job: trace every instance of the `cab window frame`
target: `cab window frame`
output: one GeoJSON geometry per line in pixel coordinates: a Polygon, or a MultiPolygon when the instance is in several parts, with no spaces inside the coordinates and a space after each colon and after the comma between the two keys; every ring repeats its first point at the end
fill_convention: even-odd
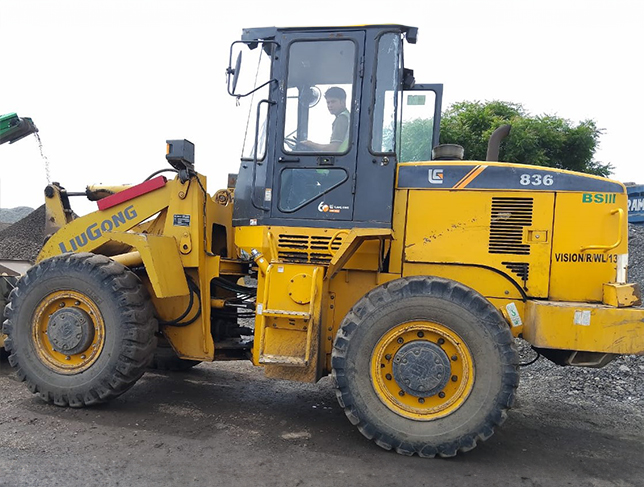
{"type": "MultiPolygon", "coordinates": [[[[401,99],[403,92],[401,80],[402,67],[404,64],[404,38],[398,30],[382,31],[375,39],[377,47],[374,57],[374,64],[373,73],[374,85],[371,105],[374,107],[370,115],[369,140],[368,149],[371,154],[378,156],[395,156],[397,152],[396,148],[399,143],[400,133],[399,128],[401,112],[401,99]],[[396,62],[395,77],[394,99],[393,122],[393,148],[389,151],[379,151],[374,149],[374,134],[376,127],[377,106],[379,91],[378,82],[379,84],[378,71],[381,64],[381,59],[379,58],[380,44],[383,38],[388,35],[392,35],[398,39],[398,53],[396,62]]],[[[378,129],[384,132],[384,117],[385,113],[384,96],[380,115],[382,115],[382,124],[378,129]]]]}
{"type": "MultiPolygon", "coordinates": [[[[347,94],[346,103],[346,107],[349,112],[349,128],[347,149],[339,151],[299,150],[286,148],[282,140],[280,149],[283,153],[291,155],[324,155],[343,156],[352,151],[355,144],[355,125],[356,121],[355,116],[356,96],[359,73],[358,64],[360,57],[360,45],[354,38],[338,38],[330,39],[327,37],[318,37],[309,39],[297,39],[288,43],[286,47],[287,54],[285,63],[286,69],[283,90],[283,104],[281,130],[284,138],[287,134],[286,129],[288,117],[288,92],[290,88],[301,88],[296,85],[289,87],[289,80],[291,73],[291,58],[292,48],[294,44],[315,43],[326,43],[349,42],[352,44],[353,54],[351,85],[351,94],[347,94]]],[[[321,91],[319,104],[325,104],[325,93],[321,91]]],[[[331,83],[323,85],[327,88],[340,85],[344,89],[345,88],[338,83],[331,83]]],[[[330,139],[332,122],[329,128],[329,141],[330,139]]],[[[296,122],[299,124],[299,112],[296,122]]],[[[317,87],[320,83],[313,85],[317,87]]]]}
{"type": "MultiPolygon", "coordinates": [[[[277,205],[280,212],[285,213],[291,213],[295,212],[336,188],[345,183],[349,178],[349,174],[346,168],[342,167],[312,166],[306,167],[286,167],[281,169],[279,175],[279,191],[277,205]],[[288,171],[315,171],[318,170],[324,170],[344,173],[344,177],[327,188],[323,191],[309,197],[292,208],[285,208],[282,203],[282,199],[284,195],[284,173],[288,171]]],[[[298,178],[298,182],[302,184],[302,178],[298,178]]]]}

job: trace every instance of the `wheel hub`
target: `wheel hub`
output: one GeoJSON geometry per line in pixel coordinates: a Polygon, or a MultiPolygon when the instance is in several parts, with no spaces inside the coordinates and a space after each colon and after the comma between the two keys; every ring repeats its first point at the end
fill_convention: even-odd
{"type": "Polygon", "coordinates": [[[437,344],[427,341],[413,341],[402,346],[394,356],[392,367],[395,380],[404,392],[419,397],[426,397],[435,395],[443,389],[449,381],[451,372],[450,360],[442,349],[437,344]]]}
{"type": "Polygon", "coordinates": [[[51,315],[47,328],[47,335],[53,349],[61,354],[72,355],[85,351],[91,345],[94,338],[94,328],[92,320],[88,313],[81,309],[69,307],[60,309],[56,311],[51,315]]]}
{"type": "Polygon", "coordinates": [[[380,338],[374,347],[371,360],[371,376],[376,394],[385,406],[401,416],[422,421],[431,421],[449,415],[463,405],[472,389],[474,382],[474,370],[472,356],[468,348],[457,334],[443,324],[426,321],[412,321],[394,325],[380,338]]]}

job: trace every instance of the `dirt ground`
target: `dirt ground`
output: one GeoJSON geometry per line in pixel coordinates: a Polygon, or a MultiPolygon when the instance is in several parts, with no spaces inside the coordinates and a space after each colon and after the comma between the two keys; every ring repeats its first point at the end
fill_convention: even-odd
{"type": "Polygon", "coordinates": [[[130,391],[108,404],[87,409],[65,409],[44,404],[14,379],[7,362],[0,363],[0,486],[103,486],[329,486],[341,485],[358,486],[549,486],[644,486],[644,415],[616,401],[602,410],[580,408],[555,398],[530,394],[531,379],[520,386],[518,403],[506,422],[490,439],[472,451],[452,459],[427,459],[404,457],[384,450],[367,440],[346,419],[335,398],[332,382],[328,377],[317,384],[300,384],[263,378],[263,372],[246,362],[202,364],[188,372],[147,373],[130,391]]]}

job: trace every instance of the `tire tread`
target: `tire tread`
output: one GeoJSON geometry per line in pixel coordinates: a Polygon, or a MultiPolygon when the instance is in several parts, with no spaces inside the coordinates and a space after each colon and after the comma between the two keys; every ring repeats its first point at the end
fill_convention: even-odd
{"type": "Polygon", "coordinates": [[[377,287],[360,299],[346,315],[337,333],[332,352],[332,375],[336,388],[336,396],[350,422],[355,425],[364,436],[386,450],[394,449],[398,453],[404,455],[418,455],[425,458],[442,457],[454,457],[457,453],[468,451],[476,447],[478,442],[487,440],[494,432],[495,427],[502,425],[507,417],[507,410],[512,406],[519,379],[518,366],[518,356],[514,340],[505,322],[496,309],[485,298],[475,291],[457,282],[443,278],[424,276],[415,276],[395,280],[377,287]],[[378,307],[388,305],[398,300],[423,295],[445,299],[472,311],[489,332],[503,360],[502,391],[497,395],[494,407],[477,429],[450,442],[437,445],[431,444],[414,444],[397,440],[385,432],[379,430],[365,417],[361,417],[354,406],[355,401],[344,371],[349,366],[347,355],[349,344],[359,327],[362,320],[378,307]]]}
{"type": "Polygon", "coordinates": [[[18,379],[26,382],[30,391],[40,396],[43,401],[61,406],[82,407],[106,402],[124,393],[142,376],[156,346],[156,339],[154,335],[158,327],[151,302],[146,289],[137,276],[124,266],[102,255],[86,253],[60,255],[46,260],[28,270],[11,293],[9,305],[5,309],[5,320],[3,324],[3,331],[8,337],[5,341],[5,347],[9,353],[9,363],[15,369],[18,379]],[[12,338],[16,326],[30,326],[29,322],[19,324],[15,322],[20,307],[31,287],[49,273],[63,273],[71,270],[79,272],[96,281],[109,290],[112,300],[118,308],[121,319],[121,329],[125,328],[122,338],[122,346],[116,363],[105,377],[97,380],[84,393],[61,394],[48,390],[46,382],[24,371],[23,359],[12,338]]]}

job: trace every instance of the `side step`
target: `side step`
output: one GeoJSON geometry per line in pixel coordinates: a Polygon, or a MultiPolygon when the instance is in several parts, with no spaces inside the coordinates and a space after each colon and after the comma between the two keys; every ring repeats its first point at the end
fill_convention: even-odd
{"type": "Polygon", "coordinates": [[[264,285],[263,302],[257,306],[257,316],[259,323],[258,363],[264,365],[276,365],[290,367],[308,367],[315,355],[314,346],[314,335],[318,327],[320,308],[322,277],[323,270],[319,267],[270,265],[267,270],[264,285]],[[291,298],[293,293],[297,294],[297,299],[291,298]],[[271,304],[279,306],[276,310],[271,304]]]}

